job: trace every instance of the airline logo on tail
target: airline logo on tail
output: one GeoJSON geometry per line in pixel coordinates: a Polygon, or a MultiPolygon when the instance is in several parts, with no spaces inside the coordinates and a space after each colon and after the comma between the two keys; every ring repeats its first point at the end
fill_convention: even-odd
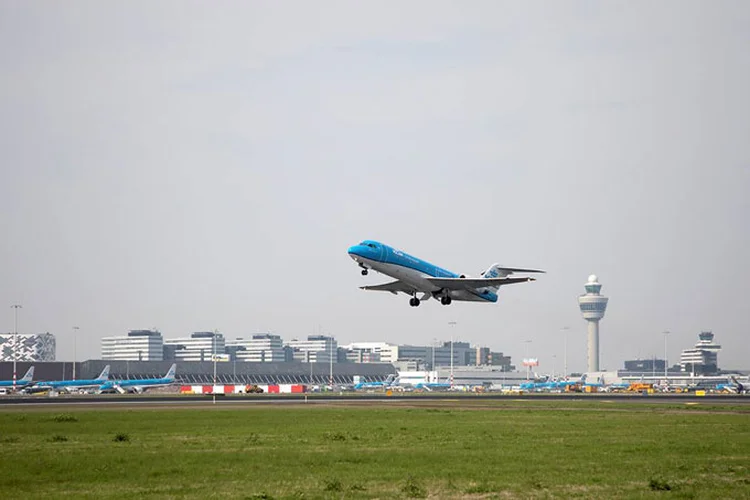
{"type": "Polygon", "coordinates": [[[104,381],[108,380],[109,376],[110,369],[110,365],[106,365],[103,370],[99,376],[96,380],[99,381],[104,381]]]}
{"type": "Polygon", "coordinates": [[[25,384],[29,383],[32,381],[34,372],[34,366],[31,366],[26,373],[23,378],[21,378],[19,382],[25,384]]]}
{"type": "Polygon", "coordinates": [[[174,380],[176,371],[176,364],[172,364],[169,370],[164,378],[171,381],[174,380]]]}

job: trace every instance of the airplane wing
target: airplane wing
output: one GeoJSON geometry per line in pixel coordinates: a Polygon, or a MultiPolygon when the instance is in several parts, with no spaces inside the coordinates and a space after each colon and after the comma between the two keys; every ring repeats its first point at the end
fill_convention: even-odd
{"type": "Polygon", "coordinates": [[[387,291],[396,294],[400,292],[410,295],[414,295],[417,291],[412,287],[400,281],[396,281],[392,282],[378,285],[369,286],[365,286],[359,287],[364,290],[377,291],[387,291]]]}
{"type": "Polygon", "coordinates": [[[535,281],[535,278],[527,277],[509,278],[426,278],[429,282],[438,287],[450,290],[473,290],[481,288],[499,286],[524,282],[531,281],[535,281]]]}

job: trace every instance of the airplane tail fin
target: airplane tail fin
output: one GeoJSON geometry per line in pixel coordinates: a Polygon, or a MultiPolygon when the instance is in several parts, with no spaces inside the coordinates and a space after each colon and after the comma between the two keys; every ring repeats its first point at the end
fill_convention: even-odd
{"type": "Polygon", "coordinates": [[[495,263],[482,273],[482,277],[487,278],[499,278],[506,277],[512,274],[517,273],[546,273],[542,270],[531,269],[517,268],[504,267],[496,263],[495,263]]]}
{"type": "MultiPolygon", "coordinates": [[[[482,278],[504,278],[514,273],[543,273],[546,271],[531,269],[514,268],[504,267],[496,263],[495,263],[482,273],[482,278]]],[[[499,288],[499,285],[495,286],[487,287],[495,291],[499,288]]],[[[535,278],[529,278],[532,282],[535,278]]]]}
{"type": "Polygon", "coordinates": [[[25,375],[20,380],[20,382],[26,383],[31,382],[33,377],[34,371],[34,366],[31,366],[27,371],[25,375]]]}
{"type": "Polygon", "coordinates": [[[170,368],[166,374],[164,378],[170,380],[174,380],[176,371],[176,363],[172,364],[170,368]]]}
{"type": "Polygon", "coordinates": [[[110,369],[110,365],[106,365],[101,373],[97,379],[98,380],[108,380],[109,376],[110,369]]]}

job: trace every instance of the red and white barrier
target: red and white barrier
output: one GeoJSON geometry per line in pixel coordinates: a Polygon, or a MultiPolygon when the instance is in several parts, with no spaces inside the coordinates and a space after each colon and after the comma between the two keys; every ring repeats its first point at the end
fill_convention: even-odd
{"type": "MultiPolygon", "coordinates": [[[[245,394],[247,390],[248,386],[253,384],[236,384],[220,385],[184,385],[180,387],[180,394],[245,394]]],[[[265,394],[297,394],[304,393],[306,389],[306,385],[296,384],[284,384],[276,385],[258,384],[258,386],[265,394]]]]}

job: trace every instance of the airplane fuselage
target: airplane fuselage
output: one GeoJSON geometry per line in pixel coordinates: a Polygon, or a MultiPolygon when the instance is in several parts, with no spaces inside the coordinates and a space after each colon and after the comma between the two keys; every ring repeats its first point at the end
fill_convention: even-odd
{"type": "Polygon", "coordinates": [[[41,389],[59,389],[74,390],[99,386],[107,381],[103,379],[101,380],[91,379],[89,380],[57,381],[41,382],[35,385],[34,388],[41,389]]]}
{"type": "Polygon", "coordinates": [[[143,379],[141,380],[132,380],[108,381],[100,386],[100,390],[104,391],[117,389],[117,387],[121,388],[127,392],[135,392],[139,393],[143,392],[147,389],[172,385],[175,380],[161,379],[143,379]]]}

